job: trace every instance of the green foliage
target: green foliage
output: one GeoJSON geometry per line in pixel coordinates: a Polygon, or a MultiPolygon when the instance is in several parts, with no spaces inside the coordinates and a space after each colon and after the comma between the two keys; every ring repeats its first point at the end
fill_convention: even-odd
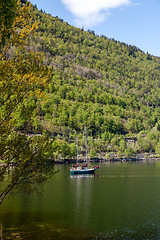
{"type": "Polygon", "coordinates": [[[1,25],[0,32],[0,45],[4,46],[5,43],[9,38],[12,32],[13,21],[14,21],[17,5],[17,1],[15,0],[5,0],[0,2],[0,27],[1,25]]]}
{"type": "Polygon", "coordinates": [[[52,83],[45,89],[46,93],[40,104],[38,102],[38,109],[35,105],[37,119],[41,119],[40,124],[42,123],[43,119],[52,121],[52,126],[67,127],[81,132],[86,124],[90,136],[91,135],[96,139],[99,135],[103,136],[106,131],[112,134],[136,134],[143,130],[150,131],[153,127],[157,126],[160,114],[160,96],[159,83],[160,69],[159,67],[160,59],[156,57],[145,54],[135,46],[129,46],[123,43],[112,40],[104,36],[95,36],[94,32],[90,31],[87,32],[82,29],[75,28],[66,23],[61,19],[38,11],[34,6],[33,11],[35,15],[35,20],[39,22],[39,28],[37,31],[37,36],[33,40],[33,47],[44,54],[46,64],[54,67],[52,83]]]}
{"type": "Polygon", "coordinates": [[[92,149],[91,149],[89,153],[90,158],[92,158],[96,156],[96,151],[92,149]]]}
{"type": "Polygon", "coordinates": [[[8,178],[6,184],[3,189],[3,183],[0,189],[0,204],[1,204],[9,192],[18,184],[25,182],[32,184],[38,184],[46,179],[48,156],[46,159],[46,153],[49,147],[49,140],[42,135],[38,137],[34,136],[33,138],[29,137],[24,133],[16,131],[17,129],[21,130],[27,125],[31,126],[33,112],[36,106],[34,97],[41,97],[43,89],[51,75],[50,69],[46,66],[44,66],[42,57],[37,53],[32,50],[28,51],[31,45],[31,37],[35,31],[37,25],[32,22],[30,9],[30,5],[21,6],[20,1],[3,1],[0,5],[0,19],[2,26],[0,30],[0,102],[0,159],[3,163],[0,167],[0,180],[1,182],[8,173],[9,169],[12,168],[12,174],[8,178]],[[10,19],[8,14],[12,13],[10,19]]]}

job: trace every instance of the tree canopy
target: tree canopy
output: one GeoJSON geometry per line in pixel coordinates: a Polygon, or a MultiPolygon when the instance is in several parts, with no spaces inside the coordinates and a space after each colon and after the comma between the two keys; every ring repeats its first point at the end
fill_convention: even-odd
{"type": "MultiPolygon", "coordinates": [[[[5,197],[15,185],[26,178],[32,182],[32,180],[36,175],[39,180],[41,173],[43,176],[45,165],[44,163],[45,159],[45,151],[47,140],[43,141],[43,137],[30,138],[23,134],[15,130],[13,118],[12,118],[19,106],[23,109],[22,105],[32,93],[32,96],[41,98],[43,94],[43,89],[51,77],[51,72],[49,68],[43,64],[43,60],[42,56],[31,49],[31,40],[37,28],[37,24],[32,22],[32,14],[30,10],[31,6],[30,4],[23,5],[19,2],[12,2],[7,1],[6,5],[1,4],[0,13],[2,25],[3,26],[0,31],[1,41],[2,42],[0,50],[0,101],[0,158],[2,164],[0,168],[0,178],[2,181],[9,167],[14,166],[13,175],[8,181],[8,186],[5,186],[5,190],[0,188],[0,204],[4,199],[5,197]],[[10,11],[13,12],[10,19],[6,20],[10,11]]],[[[31,114],[28,110],[28,120],[31,114]]]]}
{"type": "MultiPolygon", "coordinates": [[[[45,94],[40,103],[31,99],[34,118],[27,126],[27,117],[23,113],[23,121],[17,125],[17,129],[25,130],[26,126],[34,132],[40,132],[47,131],[49,135],[56,138],[59,137],[69,143],[70,139],[69,133],[77,132],[82,133],[85,125],[87,126],[88,132],[93,142],[100,142],[104,147],[94,147],[96,152],[101,152],[116,151],[120,151],[118,144],[111,142],[111,139],[118,136],[119,140],[122,138],[128,143],[128,137],[136,137],[136,145],[133,147],[135,153],[143,151],[138,140],[140,135],[149,137],[153,131],[159,137],[160,95],[159,81],[160,71],[160,59],[142,51],[137,47],[129,45],[103,36],[97,36],[94,31],[81,29],[71,26],[58,17],[53,17],[49,14],[39,11],[33,5],[33,11],[35,15],[34,20],[39,23],[36,36],[33,40],[33,47],[38,51],[42,52],[44,56],[46,65],[53,67],[53,76],[52,81],[45,90],[45,94]],[[115,144],[116,147],[111,148],[115,144]]],[[[154,151],[155,149],[148,146],[145,151],[154,151]]],[[[148,138],[148,143],[152,140],[148,138]]]]}

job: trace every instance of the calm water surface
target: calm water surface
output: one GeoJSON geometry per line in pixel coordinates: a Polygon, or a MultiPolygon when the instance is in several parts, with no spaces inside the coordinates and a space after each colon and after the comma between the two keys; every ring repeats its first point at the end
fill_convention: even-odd
{"type": "Polygon", "coordinates": [[[160,161],[153,162],[134,162],[102,163],[98,164],[100,168],[95,175],[71,176],[69,172],[69,165],[58,165],[54,166],[54,170],[61,169],[58,173],[48,180],[39,188],[39,192],[35,192],[29,195],[22,191],[8,198],[0,208],[0,223],[2,223],[3,233],[3,239],[43,239],[78,239],[160,239],[160,161]]]}

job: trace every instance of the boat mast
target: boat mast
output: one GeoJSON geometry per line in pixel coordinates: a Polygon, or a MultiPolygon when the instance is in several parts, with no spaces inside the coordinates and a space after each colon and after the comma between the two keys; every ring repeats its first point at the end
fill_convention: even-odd
{"type": "Polygon", "coordinates": [[[78,134],[77,136],[77,165],[78,163],[78,134]]]}
{"type": "Polygon", "coordinates": [[[86,144],[86,164],[88,162],[87,157],[87,136],[86,125],[85,127],[85,132],[86,144]]]}

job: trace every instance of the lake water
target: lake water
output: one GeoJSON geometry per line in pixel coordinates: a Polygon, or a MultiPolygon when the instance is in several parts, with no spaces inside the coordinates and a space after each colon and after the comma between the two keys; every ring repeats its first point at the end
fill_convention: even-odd
{"type": "Polygon", "coordinates": [[[130,162],[102,163],[98,164],[100,168],[97,170],[95,175],[73,176],[69,173],[69,165],[58,165],[54,166],[55,170],[59,169],[59,172],[48,180],[40,187],[38,192],[35,192],[30,195],[22,191],[8,198],[0,207],[0,225],[2,222],[2,227],[3,239],[19,239],[28,240],[62,239],[67,240],[102,239],[160,239],[160,161],[146,162],[130,162]]]}

